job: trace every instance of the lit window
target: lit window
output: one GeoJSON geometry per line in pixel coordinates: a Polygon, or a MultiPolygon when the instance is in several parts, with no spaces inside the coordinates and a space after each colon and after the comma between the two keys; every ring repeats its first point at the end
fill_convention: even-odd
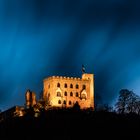
{"type": "Polygon", "coordinates": [[[71,83],[70,88],[73,88],[73,85],[71,83]]]}
{"type": "Polygon", "coordinates": [[[61,93],[59,92],[57,92],[57,96],[60,97],[61,97],[61,93]]]}
{"type": "Polygon", "coordinates": [[[77,91],[76,93],[76,97],[80,96],[79,95],[77,91]]]}
{"type": "Polygon", "coordinates": [[[73,93],[71,91],[70,96],[73,96],[73,93]]]}
{"type": "Polygon", "coordinates": [[[86,101],[86,95],[85,94],[81,94],[81,99],[85,99],[86,101]]]}
{"type": "Polygon", "coordinates": [[[86,89],[86,85],[83,85],[83,89],[86,89]]]}
{"type": "Polygon", "coordinates": [[[59,84],[58,82],[57,87],[60,87],[60,83],[59,84]]]}
{"type": "Polygon", "coordinates": [[[67,84],[65,83],[64,87],[67,88],[67,84]]]}
{"type": "Polygon", "coordinates": [[[69,105],[72,105],[72,103],[73,102],[69,101],[69,105]]]}
{"type": "Polygon", "coordinates": [[[76,89],[79,89],[79,85],[77,83],[76,85],[76,89]]]}
{"type": "Polygon", "coordinates": [[[67,92],[65,92],[64,95],[67,96],[67,92]]]}
{"type": "Polygon", "coordinates": [[[58,104],[61,104],[61,100],[60,101],[59,99],[58,104]]]}

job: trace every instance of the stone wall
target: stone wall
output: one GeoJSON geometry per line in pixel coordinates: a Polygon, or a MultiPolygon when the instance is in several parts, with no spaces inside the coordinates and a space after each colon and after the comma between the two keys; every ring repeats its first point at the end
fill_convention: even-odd
{"type": "Polygon", "coordinates": [[[50,77],[44,80],[44,90],[43,97],[46,102],[48,100],[50,105],[54,107],[73,107],[73,105],[77,102],[78,102],[81,108],[90,108],[90,107],[94,108],[94,83],[93,74],[84,74],[83,73],[82,78],[68,77],[56,76],[50,77]]]}

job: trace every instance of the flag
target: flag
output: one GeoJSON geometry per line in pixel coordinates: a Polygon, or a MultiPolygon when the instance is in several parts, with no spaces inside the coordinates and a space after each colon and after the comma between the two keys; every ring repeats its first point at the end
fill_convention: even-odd
{"type": "Polygon", "coordinates": [[[82,73],[85,73],[85,68],[83,64],[82,67],[82,73]]]}

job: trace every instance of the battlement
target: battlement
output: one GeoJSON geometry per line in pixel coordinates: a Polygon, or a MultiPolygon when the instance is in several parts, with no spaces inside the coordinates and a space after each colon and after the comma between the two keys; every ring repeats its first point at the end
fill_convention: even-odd
{"type": "Polygon", "coordinates": [[[49,77],[45,79],[44,78],[44,82],[49,80],[58,79],[69,80],[73,80],[78,81],[76,80],[80,81],[84,79],[82,79],[77,77],[69,77],[63,76],[65,77],[61,76],[52,76],[50,77],[49,77]]]}

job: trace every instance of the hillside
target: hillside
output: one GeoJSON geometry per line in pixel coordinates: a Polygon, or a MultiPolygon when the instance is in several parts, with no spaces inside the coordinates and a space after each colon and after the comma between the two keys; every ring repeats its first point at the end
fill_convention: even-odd
{"type": "Polygon", "coordinates": [[[108,138],[112,139],[115,138],[119,138],[117,139],[123,138],[130,137],[134,139],[139,135],[140,125],[140,116],[134,114],[124,115],[119,115],[114,113],[104,112],[81,111],[68,110],[51,110],[46,112],[42,112],[42,114],[40,117],[36,118],[29,114],[21,118],[12,118],[0,123],[0,136],[6,139],[39,139],[43,138],[53,140],[76,140],[83,139],[87,140],[90,139],[99,138],[99,139],[103,137],[104,139],[108,138]]]}

